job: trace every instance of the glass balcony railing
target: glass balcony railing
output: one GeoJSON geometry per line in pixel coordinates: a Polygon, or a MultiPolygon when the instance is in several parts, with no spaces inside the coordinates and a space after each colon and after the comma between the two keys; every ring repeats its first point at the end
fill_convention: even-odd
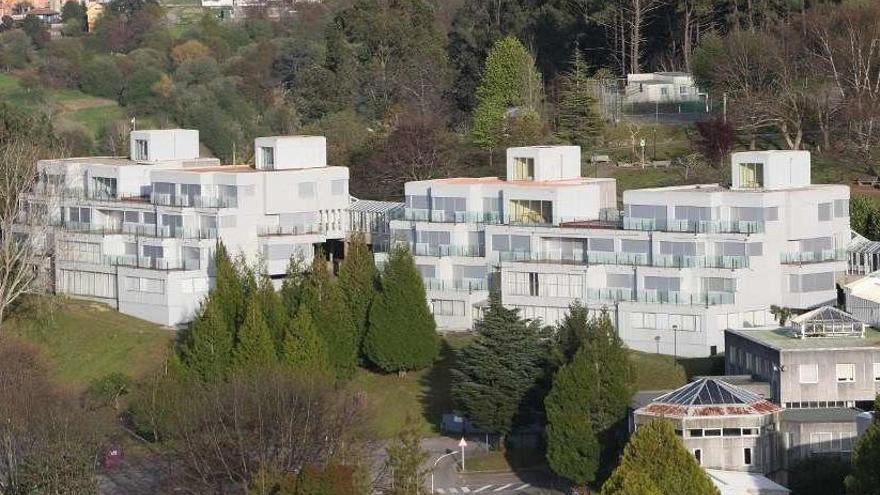
{"type": "Polygon", "coordinates": [[[480,224],[498,224],[502,223],[502,218],[500,214],[496,212],[485,212],[453,211],[418,209],[409,208],[405,210],[403,218],[408,221],[416,221],[436,223],[457,223],[480,224]]]}
{"type": "Polygon", "coordinates": [[[423,279],[426,290],[437,291],[456,291],[465,292],[484,291],[488,290],[488,282],[484,279],[473,279],[469,278],[457,280],[450,280],[430,278],[423,279]]]}
{"type": "Polygon", "coordinates": [[[764,232],[764,222],[756,221],[708,221],[674,220],[628,217],[622,217],[622,229],[627,230],[698,233],[732,233],[751,234],[764,232]]]}
{"type": "Polygon", "coordinates": [[[102,224],[75,222],[68,221],[55,226],[68,231],[75,232],[110,235],[115,234],[128,234],[146,237],[192,239],[217,239],[217,229],[213,228],[200,229],[196,228],[191,228],[124,223],[102,224]]]}
{"type": "Polygon", "coordinates": [[[285,226],[262,226],[257,228],[257,235],[261,237],[299,235],[316,234],[321,232],[320,224],[305,224],[307,225],[285,226]]]}
{"type": "Polygon", "coordinates": [[[621,302],[634,302],[654,304],[664,304],[710,306],[732,304],[736,301],[733,293],[719,292],[697,293],[688,293],[677,291],[642,290],[636,291],[625,288],[607,288],[587,289],[587,301],[612,303],[621,302]]]}
{"type": "Polygon", "coordinates": [[[232,208],[237,207],[237,198],[233,197],[218,197],[195,195],[177,195],[156,193],[152,193],[151,198],[151,203],[160,206],[186,207],[205,208],[232,208]]]}
{"type": "Polygon", "coordinates": [[[828,250],[780,253],[780,260],[781,264],[807,264],[827,262],[844,261],[848,260],[848,254],[846,249],[832,249],[828,250]]]}
{"type": "Polygon", "coordinates": [[[124,266],[126,267],[168,271],[173,270],[183,270],[188,271],[201,269],[201,263],[199,259],[170,259],[151,257],[132,255],[105,255],[90,253],[69,253],[57,252],[59,261],[75,262],[95,264],[109,266],[124,266]]]}
{"type": "Polygon", "coordinates": [[[412,253],[416,256],[436,256],[440,257],[449,256],[474,257],[480,257],[484,256],[484,250],[482,246],[460,245],[443,245],[415,244],[412,253]]]}
{"type": "Polygon", "coordinates": [[[748,256],[705,256],[665,255],[661,255],[653,257],[652,266],[658,267],[681,268],[710,268],[737,269],[746,268],[750,265],[748,256]]]}
{"type": "Polygon", "coordinates": [[[648,266],[648,255],[643,253],[631,253],[588,251],[563,252],[559,251],[499,251],[499,261],[529,262],[569,264],[578,264],[583,265],[592,264],[629,265],[648,266]]]}

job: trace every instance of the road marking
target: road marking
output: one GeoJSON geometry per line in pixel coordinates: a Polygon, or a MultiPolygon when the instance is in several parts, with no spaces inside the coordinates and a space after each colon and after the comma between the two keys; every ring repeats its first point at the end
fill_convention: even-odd
{"type": "Polygon", "coordinates": [[[483,491],[487,489],[492,487],[493,485],[489,484],[491,485],[486,485],[475,490],[474,489],[474,493],[478,493],[483,491]]]}
{"type": "Polygon", "coordinates": [[[514,485],[514,483],[509,483],[493,490],[495,492],[499,492],[504,490],[514,485]]]}
{"type": "Polygon", "coordinates": [[[514,489],[514,491],[519,491],[527,488],[530,487],[530,484],[527,483],[520,486],[519,487],[514,489]]]}
{"type": "Polygon", "coordinates": [[[462,487],[460,488],[463,494],[464,493],[469,493],[470,491],[471,490],[467,487],[462,487]]]}

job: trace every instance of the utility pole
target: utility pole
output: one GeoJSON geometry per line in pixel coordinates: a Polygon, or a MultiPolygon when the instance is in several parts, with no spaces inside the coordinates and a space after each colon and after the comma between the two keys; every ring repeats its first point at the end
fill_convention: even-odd
{"type": "Polygon", "coordinates": [[[723,93],[723,123],[727,123],[727,92],[723,93]]]}

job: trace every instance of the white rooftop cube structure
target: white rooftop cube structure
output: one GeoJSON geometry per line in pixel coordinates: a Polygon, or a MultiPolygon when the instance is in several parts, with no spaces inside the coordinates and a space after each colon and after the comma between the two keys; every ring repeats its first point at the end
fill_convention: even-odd
{"type": "Polygon", "coordinates": [[[780,189],[811,186],[811,172],[810,153],[806,151],[773,150],[769,151],[741,152],[732,154],[732,189],[780,189]]]}
{"type": "Polygon", "coordinates": [[[219,239],[223,241],[231,254],[243,253],[251,263],[263,261],[270,277],[282,278],[292,254],[310,262],[318,244],[344,239],[347,229],[349,197],[347,167],[326,167],[324,137],[279,137],[258,139],[257,143],[279,149],[277,167],[260,169],[244,165],[221,165],[216,158],[198,158],[198,132],[188,130],[132,131],[132,152],[141,158],[97,157],[45,160],[38,164],[41,176],[33,198],[50,202],[54,225],[55,292],[112,303],[123,312],[164,325],[175,325],[189,321],[213,282],[213,252],[219,239]]]}
{"type": "Polygon", "coordinates": [[[326,154],[326,138],[322,136],[276,136],[257,138],[255,142],[255,158],[256,168],[262,170],[283,170],[327,167],[326,154]]]}

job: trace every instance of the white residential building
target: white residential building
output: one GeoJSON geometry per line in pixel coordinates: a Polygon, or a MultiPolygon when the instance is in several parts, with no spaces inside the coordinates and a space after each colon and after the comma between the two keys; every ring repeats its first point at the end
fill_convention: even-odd
{"type": "Polygon", "coordinates": [[[132,131],[130,158],[96,157],[44,160],[39,163],[40,181],[35,191],[35,198],[53,198],[51,212],[54,229],[55,292],[109,302],[122,312],[165,325],[175,325],[189,321],[213,282],[212,256],[218,239],[223,241],[231,254],[243,253],[250,262],[264,261],[270,277],[281,278],[292,255],[297,254],[310,261],[317,245],[344,239],[348,217],[348,168],[326,166],[326,142],[323,137],[291,136],[259,138],[255,142],[256,168],[244,165],[221,166],[216,158],[199,158],[198,131],[175,129],[132,131]]]}
{"type": "Polygon", "coordinates": [[[615,185],[611,179],[581,179],[577,153],[568,147],[512,148],[508,153],[508,176],[515,179],[450,179],[411,183],[406,185],[408,221],[392,223],[393,234],[412,242],[441,328],[464,328],[475,315],[487,291],[465,290],[483,283],[498,270],[503,304],[521,309],[524,316],[555,325],[565,314],[569,305],[578,299],[593,309],[607,308],[624,341],[633,349],[687,356],[703,356],[722,351],[724,329],[771,322],[770,305],[808,309],[836,299],[836,274],[846,271],[845,248],[849,241],[848,188],[841,185],[811,185],[809,153],[798,151],[735,152],[732,159],[733,186],[697,185],[625,191],[622,212],[617,216],[607,213],[615,208],[615,185]],[[534,173],[521,173],[523,160],[534,153],[534,173]],[[544,172],[544,167],[567,171],[563,174],[544,172]]]}
{"type": "Polygon", "coordinates": [[[628,74],[625,91],[626,97],[626,103],[671,103],[693,101],[699,101],[703,96],[696,85],[691,74],[684,72],[659,72],[651,73],[628,74]]]}

